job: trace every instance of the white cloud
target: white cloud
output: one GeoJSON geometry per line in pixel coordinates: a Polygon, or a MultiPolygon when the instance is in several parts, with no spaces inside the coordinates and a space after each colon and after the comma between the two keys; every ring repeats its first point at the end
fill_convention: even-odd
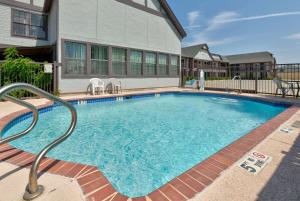
{"type": "MultiPolygon", "coordinates": [[[[209,35],[210,31],[216,30],[222,26],[222,23],[218,23],[222,20],[229,20],[234,18],[238,16],[237,12],[227,11],[219,14],[214,17],[210,20],[208,22],[208,26],[204,29],[200,31],[196,31],[192,33],[190,33],[192,40],[189,42],[184,43],[184,47],[185,46],[193,45],[201,43],[206,43],[210,46],[216,46],[228,44],[236,42],[242,40],[241,37],[228,37],[220,39],[212,39],[209,35]]],[[[197,28],[200,26],[198,25],[191,24],[189,27],[190,29],[197,28]]]]}
{"type": "Polygon", "coordinates": [[[198,11],[192,11],[188,13],[187,14],[189,27],[190,26],[196,25],[195,24],[200,15],[200,12],[198,11]]]}
{"type": "Polygon", "coordinates": [[[222,12],[212,18],[212,19],[208,21],[208,25],[206,31],[210,31],[215,30],[219,28],[226,22],[230,21],[234,19],[237,19],[238,13],[231,11],[224,11],[226,12],[222,12]]]}
{"type": "Polygon", "coordinates": [[[224,19],[224,23],[236,22],[245,21],[256,20],[269,18],[278,17],[287,16],[296,15],[300,15],[300,11],[295,11],[297,12],[286,12],[274,13],[263,15],[254,16],[246,17],[236,18],[225,20],[224,19]]]}
{"type": "MultiPolygon", "coordinates": [[[[233,11],[224,11],[215,16],[210,20],[208,21],[206,30],[209,31],[215,30],[221,27],[226,24],[230,23],[247,21],[258,20],[270,18],[287,16],[296,15],[300,15],[300,11],[290,12],[271,13],[271,14],[260,15],[245,17],[240,17],[240,16],[237,12],[233,11]]],[[[193,28],[197,28],[201,26],[199,25],[194,24],[193,27],[193,28]]]]}
{"type": "Polygon", "coordinates": [[[295,33],[297,34],[292,34],[285,37],[283,38],[287,39],[296,40],[300,40],[300,33],[295,33]]]}
{"type": "MultiPolygon", "coordinates": [[[[238,13],[234,11],[223,11],[207,21],[206,28],[202,29],[203,30],[196,31],[196,29],[204,27],[195,23],[200,15],[192,12],[188,13],[189,25],[186,29],[194,30],[190,33],[192,40],[189,42],[185,43],[185,45],[192,45],[202,43],[207,43],[211,46],[215,46],[233,43],[244,39],[240,37],[229,37],[221,39],[211,39],[210,34],[211,32],[221,28],[227,24],[237,22],[260,20],[270,18],[287,16],[296,15],[300,15],[300,11],[290,12],[285,12],[273,13],[262,15],[243,17],[238,13]]],[[[285,37],[291,39],[300,39],[300,33],[299,34],[295,34],[285,37]]]]}
{"type": "Polygon", "coordinates": [[[240,37],[228,37],[226,38],[225,38],[217,40],[211,40],[207,42],[208,45],[212,47],[217,46],[228,44],[230,44],[241,41],[242,40],[244,39],[240,37]]]}

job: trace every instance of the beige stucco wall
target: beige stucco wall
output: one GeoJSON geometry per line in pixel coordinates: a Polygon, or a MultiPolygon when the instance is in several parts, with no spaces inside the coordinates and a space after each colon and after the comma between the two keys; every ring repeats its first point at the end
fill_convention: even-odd
{"type": "MultiPolygon", "coordinates": [[[[121,78],[123,79],[118,79],[121,81],[123,90],[124,89],[139,89],[149,88],[170,87],[178,87],[179,85],[179,78],[121,78]]],[[[86,92],[89,84],[89,79],[62,79],[60,85],[60,89],[62,93],[71,93],[82,92],[86,92]]],[[[105,83],[105,85],[107,85],[111,82],[107,79],[102,79],[105,83]]]]}
{"type": "MultiPolygon", "coordinates": [[[[102,44],[141,49],[146,50],[163,52],[180,55],[181,53],[181,38],[176,30],[169,20],[132,7],[114,0],[70,0],[66,1],[59,1],[59,21],[58,32],[59,37],[57,42],[58,56],[58,61],[61,62],[61,39],[80,41],[102,44]]],[[[122,79],[124,88],[149,88],[154,87],[179,86],[179,78],[175,78],[131,79],[122,79]]],[[[63,93],[68,92],[72,92],[85,90],[88,83],[88,79],[60,79],[60,88],[63,93]],[[71,82],[79,84],[71,86],[71,82]]]]}
{"type": "Polygon", "coordinates": [[[59,35],[61,39],[70,39],[105,44],[143,49],[148,50],[159,51],[176,54],[181,54],[181,42],[177,32],[167,19],[143,11],[113,0],[87,0],[83,1],[79,0],[69,0],[67,1],[59,1],[59,35]]]}

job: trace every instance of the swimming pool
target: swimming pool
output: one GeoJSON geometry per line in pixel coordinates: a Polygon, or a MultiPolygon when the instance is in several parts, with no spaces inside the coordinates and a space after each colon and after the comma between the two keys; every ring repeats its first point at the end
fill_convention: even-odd
{"type": "MultiPolygon", "coordinates": [[[[252,130],[283,111],[285,107],[244,99],[213,95],[193,95],[181,93],[169,93],[154,97],[153,95],[137,97],[119,102],[95,102],[76,106],[78,113],[78,125],[75,131],[69,139],[49,153],[48,156],[63,160],[98,166],[113,185],[119,192],[130,197],[135,197],[145,195],[161,186],[252,130]]],[[[59,136],[67,129],[70,117],[68,111],[61,107],[53,107],[50,111],[41,114],[39,123],[32,133],[25,137],[12,143],[13,146],[32,153],[36,153],[43,147],[59,136]]],[[[3,136],[14,133],[23,129],[30,123],[32,119],[27,119],[10,128],[3,136]]]]}

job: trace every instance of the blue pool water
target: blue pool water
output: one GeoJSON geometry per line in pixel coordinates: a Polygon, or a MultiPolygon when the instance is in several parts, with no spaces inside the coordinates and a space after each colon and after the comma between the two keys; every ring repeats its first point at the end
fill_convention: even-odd
{"type": "MultiPolygon", "coordinates": [[[[119,192],[131,197],[142,196],[148,194],[234,141],[283,111],[284,107],[271,105],[248,100],[227,98],[216,96],[199,96],[179,94],[170,94],[162,96],[127,100],[121,102],[103,102],[76,106],[78,113],[78,125],[71,137],[48,154],[48,157],[98,166],[105,175],[119,192]]],[[[46,145],[65,132],[69,125],[70,114],[62,107],[54,107],[52,111],[41,114],[39,123],[32,133],[25,137],[11,144],[28,152],[37,153],[46,145]]],[[[3,136],[10,135],[25,128],[32,120],[28,119],[9,129],[3,136]]]]}

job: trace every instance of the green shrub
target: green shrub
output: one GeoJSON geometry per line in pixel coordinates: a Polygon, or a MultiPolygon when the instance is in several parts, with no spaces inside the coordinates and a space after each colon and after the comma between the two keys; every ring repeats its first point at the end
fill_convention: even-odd
{"type": "MultiPolygon", "coordinates": [[[[52,83],[52,79],[51,74],[45,74],[43,68],[40,64],[34,63],[34,61],[29,58],[26,58],[18,54],[17,50],[14,48],[7,48],[4,53],[5,59],[4,63],[1,63],[0,68],[1,77],[1,81],[0,85],[2,86],[17,82],[28,83],[36,86],[43,89],[50,88],[52,83]]],[[[29,95],[29,93],[22,90],[16,90],[10,94],[19,98],[24,97],[29,95]]]]}
{"type": "Polygon", "coordinates": [[[206,80],[229,80],[232,78],[228,77],[210,77],[206,78],[206,80]]]}

